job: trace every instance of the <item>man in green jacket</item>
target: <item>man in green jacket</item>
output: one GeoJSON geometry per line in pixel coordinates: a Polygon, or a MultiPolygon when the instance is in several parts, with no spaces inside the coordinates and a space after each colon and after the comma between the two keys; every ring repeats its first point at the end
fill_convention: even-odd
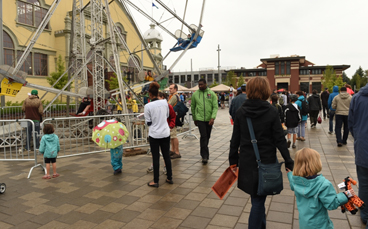
{"type": "Polygon", "coordinates": [[[191,109],[194,122],[196,126],[198,126],[201,135],[200,140],[200,152],[202,159],[203,165],[207,164],[209,157],[209,152],[208,145],[210,137],[213,124],[217,114],[218,109],[217,98],[216,94],[208,88],[205,79],[199,79],[198,84],[199,90],[193,93],[191,101],[191,109]]]}

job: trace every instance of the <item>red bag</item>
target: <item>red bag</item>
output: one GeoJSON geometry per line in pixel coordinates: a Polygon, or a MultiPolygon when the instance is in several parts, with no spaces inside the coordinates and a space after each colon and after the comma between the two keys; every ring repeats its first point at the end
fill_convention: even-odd
{"type": "Polygon", "coordinates": [[[232,186],[238,178],[238,168],[235,173],[233,170],[236,166],[237,165],[231,165],[231,166],[227,168],[224,172],[212,187],[213,192],[222,200],[228,191],[232,186]]]}
{"type": "Polygon", "coordinates": [[[320,113],[317,119],[317,121],[320,125],[322,122],[322,120],[321,115],[320,113]]]}

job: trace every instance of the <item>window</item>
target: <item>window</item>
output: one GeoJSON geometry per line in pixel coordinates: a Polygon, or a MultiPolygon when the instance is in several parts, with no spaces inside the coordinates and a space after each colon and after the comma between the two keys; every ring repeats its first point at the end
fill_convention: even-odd
{"type": "Polygon", "coordinates": [[[267,71],[262,71],[257,74],[260,76],[267,76],[267,71]]]}
{"type": "Polygon", "coordinates": [[[185,81],[185,75],[181,75],[180,78],[180,83],[184,83],[185,81]]]}
{"type": "MultiPolygon", "coordinates": [[[[139,65],[140,65],[140,60],[135,56],[130,58],[129,57],[128,66],[128,71],[130,74],[129,73],[129,77],[131,81],[131,82],[135,83],[136,82],[139,80],[138,77],[138,72],[139,72],[138,68],[134,62],[133,58],[134,58],[136,63],[139,65]]],[[[88,55],[87,53],[87,57],[88,59],[88,55]]]]}
{"type": "MultiPolygon", "coordinates": [[[[20,70],[25,72],[29,75],[33,75],[32,66],[32,53],[29,53],[28,57],[26,59],[20,69],[20,70]]],[[[23,51],[17,51],[17,61],[19,61],[23,53],[23,51]]],[[[46,74],[47,76],[47,73],[46,74]]]]}
{"type": "MultiPolygon", "coordinates": [[[[119,32],[122,36],[125,42],[126,42],[126,33],[124,33],[122,28],[119,26],[117,26],[117,28],[119,32]]],[[[118,39],[119,44],[120,42],[120,40],[118,39]]]]}
{"type": "Polygon", "coordinates": [[[218,74],[215,74],[215,81],[218,82],[219,82],[219,79],[218,74]]]}
{"type": "Polygon", "coordinates": [[[34,75],[47,76],[48,72],[47,70],[48,56],[45,54],[38,53],[34,53],[34,75]]]}
{"type": "Polygon", "coordinates": [[[200,75],[196,74],[194,76],[194,81],[198,82],[197,81],[199,80],[199,76],[200,75]]]}
{"type": "Polygon", "coordinates": [[[14,57],[14,44],[9,34],[4,31],[3,32],[3,37],[4,55],[4,64],[7,65],[11,66],[15,66],[14,57]]]}
{"type": "Polygon", "coordinates": [[[177,84],[179,83],[179,77],[180,76],[176,75],[174,77],[174,83],[177,84]]]}
{"type": "MultiPolygon", "coordinates": [[[[44,17],[46,16],[48,9],[41,7],[39,1],[37,0],[18,0],[17,3],[17,10],[18,22],[21,23],[32,26],[37,27],[40,25],[44,17]]],[[[49,29],[49,24],[47,24],[45,28],[45,29],[49,29]]]]}
{"type": "Polygon", "coordinates": [[[275,65],[275,75],[279,75],[279,62],[276,62],[275,65]]]}
{"type": "Polygon", "coordinates": [[[169,77],[169,83],[171,81],[172,83],[173,77],[171,74],[169,77]]]}
{"type": "Polygon", "coordinates": [[[187,81],[191,82],[191,75],[187,75],[187,81]]]}
{"type": "Polygon", "coordinates": [[[291,65],[290,61],[287,61],[286,64],[286,74],[289,75],[291,74],[291,65]]]}
{"type": "Polygon", "coordinates": [[[322,74],[322,70],[320,69],[312,69],[311,74],[322,74]]]}
{"type": "Polygon", "coordinates": [[[285,73],[285,62],[281,62],[281,68],[280,66],[281,70],[281,73],[279,74],[284,75],[285,73]]]}
{"type": "Polygon", "coordinates": [[[213,81],[213,74],[207,74],[207,79],[208,83],[212,83],[213,81]]]}
{"type": "Polygon", "coordinates": [[[312,82],[312,91],[315,90],[317,90],[318,93],[322,92],[321,91],[321,86],[322,88],[321,82],[312,82]]]}
{"type": "Polygon", "coordinates": [[[309,70],[307,69],[300,69],[299,72],[300,75],[309,75],[309,70]]]}

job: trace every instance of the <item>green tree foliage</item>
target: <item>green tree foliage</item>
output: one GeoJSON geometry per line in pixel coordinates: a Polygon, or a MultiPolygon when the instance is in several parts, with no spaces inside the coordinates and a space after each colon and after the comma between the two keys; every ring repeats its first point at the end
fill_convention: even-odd
{"type": "Polygon", "coordinates": [[[238,80],[237,84],[237,88],[240,87],[245,83],[244,79],[245,78],[241,75],[238,80]]]}
{"type": "Polygon", "coordinates": [[[333,86],[337,85],[340,88],[345,85],[345,84],[342,77],[337,77],[336,73],[332,66],[327,66],[325,71],[324,71],[322,83],[325,86],[323,87],[327,87],[330,92],[332,92],[333,86]]]}
{"type": "MultiPolygon", "coordinates": [[[[52,72],[50,77],[46,77],[47,82],[52,86],[61,76],[65,71],[64,60],[63,62],[62,57],[60,54],[57,61],[56,72],[52,72]]],[[[68,80],[68,74],[65,74],[53,87],[60,90],[61,89],[67,84],[68,80]]],[[[61,96],[61,100],[62,102],[62,98],[61,96]]],[[[72,84],[71,82],[70,87],[72,84]]]]}
{"type": "Polygon", "coordinates": [[[354,90],[354,85],[356,90],[358,90],[367,83],[367,76],[361,67],[359,67],[354,74],[351,80],[351,85],[354,90]]]}
{"type": "Polygon", "coordinates": [[[342,76],[342,80],[348,84],[351,85],[351,79],[347,76],[345,72],[343,72],[342,76]]]}
{"type": "Polygon", "coordinates": [[[229,71],[227,74],[226,78],[226,82],[224,84],[228,86],[230,86],[230,84],[234,84],[232,85],[235,86],[236,76],[234,72],[233,71],[229,71]]]}
{"type": "Polygon", "coordinates": [[[215,78],[213,84],[208,87],[212,88],[219,85],[216,80],[215,78]]]}
{"type": "MultiPolygon", "coordinates": [[[[119,88],[119,83],[117,77],[118,76],[114,73],[112,78],[111,76],[109,80],[106,80],[106,81],[109,85],[109,89],[112,90],[119,88]]],[[[127,77],[123,77],[123,79],[127,84],[128,82],[127,77]]]]}

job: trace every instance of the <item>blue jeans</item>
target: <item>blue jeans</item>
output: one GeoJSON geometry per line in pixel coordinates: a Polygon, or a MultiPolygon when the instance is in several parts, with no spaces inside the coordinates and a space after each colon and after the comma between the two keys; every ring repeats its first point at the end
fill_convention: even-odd
{"type": "MultiPolygon", "coordinates": [[[[33,131],[31,122],[27,122],[27,143],[25,149],[28,150],[30,149],[31,141],[33,139],[34,135],[32,133],[33,131]]],[[[39,137],[38,137],[40,133],[40,122],[34,122],[35,131],[37,132],[36,143],[36,149],[39,149],[40,142],[39,141],[39,137]]]]}
{"type": "Polygon", "coordinates": [[[335,122],[336,122],[335,126],[335,130],[337,143],[342,143],[346,144],[348,137],[349,132],[348,125],[348,116],[346,115],[336,115],[335,118],[335,122]],[[342,125],[344,125],[344,130],[343,137],[341,140],[341,131],[342,125]]]}
{"type": "MultiPolygon", "coordinates": [[[[356,167],[359,185],[359,192],[358,194],[359,198],[367,204],[368,202],[368,168],[362,167],[357,165],[356,167]]],[[[367,206],[362,210],[360,210],[360,214],[361,218],[364,223],[367,223],[368,219],[368,208],[367,206]]],[[[368,229],[368,225],[367,224],[366,229],[368,229]]]]}
{"type": "Polygon", "coordinates": [[[303,137],[304,139],[305,135],[305,125],[307,121],[302,121],[298,124],[298,128],[297,137],[303,137]]]}
{"type": "Polygon", "coordinates": [[[119,169],[122,169],[123,164],[122,163],[123,150],[123,146],[120,146],[114,149],[110,149],[111,160],[111,164],[113,168],[114,172],[115,171],[119,169]]]}
{"type": "Polygon", "coordinates": [[[333,132],[333,119],[335,115],[335,111],[331,110],[329,112],[330,115],[329,120],[329,131],[332,132],[333,132]]]}
{"type": "Polygon", "coordinates": [[[266,228],[266,224],[265,205],[265,201],[267,196],[263,196],[253,195],[255,196],[251,196],[251,203],[252,205],[248,221],[248,228],[251,229],[264,229],[266,228]]]}

